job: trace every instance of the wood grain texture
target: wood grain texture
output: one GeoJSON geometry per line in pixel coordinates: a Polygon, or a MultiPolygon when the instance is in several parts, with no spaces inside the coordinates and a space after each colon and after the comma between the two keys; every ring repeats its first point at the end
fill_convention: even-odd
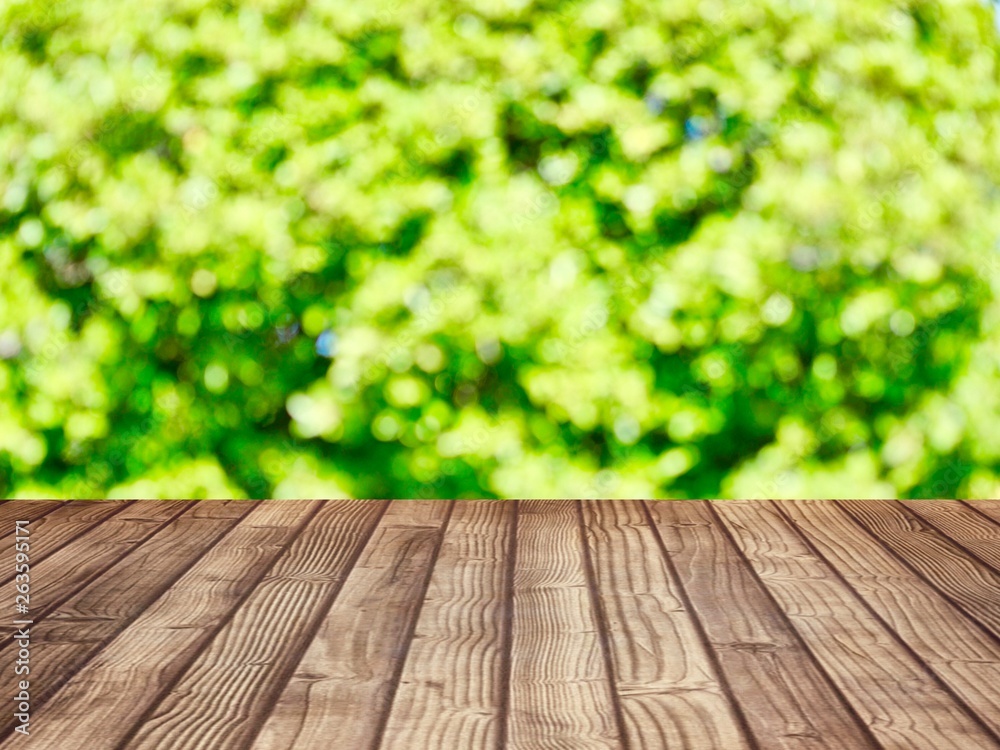
{"type": "MultiPolygon", "coordinates": [[[[99,653],[33,715],[31,739],[32,749],[61,750],[68,748],[115,748],[122,745],[242,602],[321,505],[319,501],[286,501],[259,505],[179,579],[173,586],[99,653]]],[[[21,738],[15,734],[0,744],[0,748],[17,747],[21,738]]]]}
{"type": "Polygon", "coordinates": [[[781,611],[733,545],[723,527],[704,502],[648,502],[651,517],[675,565],[680,580],[700,620],[723,673],[742,710],[758,747],[768,750],[805,750],[877,747],[871,737],[813,659],[781,611]]]}
{"type": "Polygon", "coordinates": [[[267,716],[295,664],[296,652],[286,644],[304,642],[314,633],[384,509],[385,505],[347,500],[326,503],[234,615],[153,712],[126,747],[139,749],[184,750],[208,746],[216,750],[241,750],[247,747],[267,716]]]}
{"type": "Polygon", "coordinates": [[[35,521],[63,504],[63,501],[47,500],[5,500],[0,502],[0,534],[4,540],[10,539],[14,532],[16,521],[20,520],[35,521]]]}
{"type": "MultiPolygon", "coordinates": [[[[104,502],[82,501],[59,503],[48,503],[46,511],[29,525],[31,546],[30,554],[32,565],[36,566],[51,554],[72,540],[84,534],[115,514],[124,510],[132,501],[112,501],[104,502]]],[[[0,571],[0,583],[5,584],[13,578],[12,571],[0,571]]],[[[13,535],[13,521],[9,532],[13,535]]]]}
{"type": "Polygon", "coordinates": [[[30,520],[41,516],[65,503],[65,501],[55,500],[0,500],[0,524],[11,523],[17,520],[30,520]]]}
{"type": "Polygon", "coordinates": [[[838,507],[824,501],[782,503],[782,511],[802,531],[832,568],[856,591],[867,605],[882,619],[981,722],[991,730],[994,740],[1000,742],[1000,643],[959,612],[922,578],[900,562],[873,537],[863,531],[838,507]]]}
{"type": "Polygon", "coordinates": [[[1000,639],[1000,575],[973,558],[964,550],[914,514],[910,513],[899,503],[884,501],[844,501],[841,505],[860,524],[876,536],[903,561],[923,577],[954,604],[977,621],[996,637],[1000,639]]]}
{"type": "Polygon", "coordinates": [[[771,504],[761,502],[733,501],[713,505],[752,566],[854,710],[862,717],[883,748],[899,750],[954,747],[996,750],[998,746],[989,733],[936,682],[927,670],[876,617],[866,610],[853,591],[814,554],[771,504]]]}
{"type": "MultiPolygon", "coordinates": [[[[55,607],[78,591],[90,581],[111,567],[120,559],[155,534],[188,507],[187,501],[142,501],[122,507],[116,503],[102,508],[103,504],[83,501],[89,508],[81,508],[75,503],[67,503],[39,521],[50,519],[54,525],[64,514],[78,520],[81,514],[86,516],[85,532],[76,536],[36,564],[31,569],[32,586],[29,615],[37,624],[55,607]],[[103,519],[103,523],[95,523],[94,518],[103,519]]],[[[7,647],[15,626],[0,621],[0,649],[7,647]]],[[[0,601],[14,601],[14,581],[0,587],[0,601]]],[[[49,533],[38,528],[39,543],[49,533]]]]}
{"type": "Polygon", "coordinates": [[[575,750],[624,747],[616,716],[617,710],[591,600],[586,571],[576,501],[524,501],[519,514],[513,597],[513,628],[507,746],[521,750],[544,748],[575,750]]]}
{"type": "Polygon", "coordinates": [[[360,750],[377,747],[398,676],[400,663],[405,655],[452,504],[432,501],[394,501],[389,507],[275,705],[273,711],[252,747],[268,750],[284,750],[288,748],[349,748],[360,750]]]}
{"type": "MultiPolygon", "coordinates": [[[[0,747],[195,750],[407,750],[411,748],[769,750],[1000,750],[1000,572],[993,569],[1000,503],[849,501],[838,502],[408,501],[135,502],[34,505],[33,547],[47,551],[32,575],[33,596],[43,606],[32,630],[32,722],[30,739],[11,734],[11,718],[0,716],[0,747]]],[[[13,675],[13,639],[0,641],[0,674],[13,675]]],[[[0,504],[0,517],[21,518],[24,511],[0,504]]]]}
{"type": "MultiPolygon", "coordinates": [[[[34,706],[39,706],[94,655],[161,595],[209,548],[229,531],[256,504],[248,501],[207,501],[189,504],[184,513],[168,522],[165,527],[57,608],[47,617],[32,628],[31,690],[34,706]]],[[[12,649],[0,652],[0,674],[13,675],[16,656],[12,649]]],[[[0,737],[6,736],[14,725],[13,715],[0,714],[0,737]]]]}
{"type": "Polygon", "coordinates": [[[661,552],[655,535],[648,523],[641,501],[592,501],[584,504],[584,519],[597,590],[603,603],[612,657],[614,683],[624,715],[627,737],[630,748],[654,750],[665,748],[708,750],[742,750],[750,747],[742,727],[725,692],[695,620],[661,552]]]}
{"type": "Polygon", "coordinates": [[[975,501],[965,501],[966,505],[1000,525],[1000,500],[977,500],[975,501]]]}
{"type": "Polygon", "coordinates": [[[942,501],[905,501],[903,505],[916,515],[984,563],[996,571],[1000,571],[1000,525],[967,504],[957,501],[946,500],[942,501]]]}
{"type": "Polygon", "coordinates": [[[427,591],[385,729],[380,750],[409,750],[416,747],[471,747],[493,749],[499,740],[503,697],[504,620],[510,616],[506,581],[510,542],[514,532],[516,503],[504,501],[462,501],[455,505],[427,591]]]}

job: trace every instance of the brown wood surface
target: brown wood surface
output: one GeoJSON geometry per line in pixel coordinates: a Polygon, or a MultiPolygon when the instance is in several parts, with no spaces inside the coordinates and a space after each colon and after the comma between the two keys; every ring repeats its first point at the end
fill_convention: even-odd
{"type": "Polygon", "coordinates": [[[987,730],[934,679],[929,670],[882,621],[866,608],[857,596],[803,540],[773,505],[758,501],[735,501],[717,504],[716,510],[749,562],[857,714],[861,716],[883,749],[906,750],[928,747],[994,748],[998,745],[987,730]]]}
{"type": "MultiPolygon", "coordinates": [[[[32,641],[35,645],[31,666],[32,693],[35,701],[44,701],[94,655],[169,588],[201,555],[231,529],[255,504],[242,501],[219,501],[192,504],[157,533],[107,570],[98,578],[59,606],[47,617],[32,628],[32,641]]],[[[0,675],[14,675],[16,655],[13,648],[0,652],[0,675]]],[[[0,716],[0,737],[5,736],[14,726],[14,716],[3,712],[0,716]]]]}
{"type": "Polygon", "coordinates": [[[979,500],[977,501],[966,501],[965,504],[975,511],[1000,524],[1000,500],[979,500]]]}
{"type": "MultiPolygon", "coordinates": [[[[128,507],[131,501],[111,501],[99,503],[88,501],[74,501],[76,502],[54,503],[34,502],[26,505],[26,513],[18,514],[24,516],[28,514],[36,516],[29,524],[30,556],[32,565],[36,566],[48,556],[106,519],[128,507]]],[[[0,583],[7,584],[13,577],[13,571],[3,571],[0,575],[0,583]]],[[[9,529],[4,533],[12,535],[4,537],[11,540],[15,521],[11,519],[9,529]]],[[[6,503],[13,510],[17,504],[6,503]]]]}
{"type": "MultiPolygon", "coordinates": [[[[1000,501],[793,501],[677,502],[535,501],[244,501],[73,503],[0,502],[0,526],[12,537],[14,520],[30,518],[32,535],[31,734],[13,734],[14,718],[0,713],[0,749],[314,750],[506,749],[727,750],[1000,750],[1000,501]]],[[[0,683],[11,706],[17,653],[13,640],[12,544],[7,544],[0,574],[12,613],[0,626],[0,683]]]]}
{"type": "Polygon", "coordinates": [[[920,517],[908,512],[902,504],[885,501],[845,501],[842,505],[861,525],[872,533],[903,562],[921,575],[969,616],[977,620],[996,637],[1000,640],[1000,575],[928,524],[920,517]]]}
{"type": "MultiPolygon", "coordinates": [[[[28,551],[32,560],[37,563],[45,556],[47,543],[44,537],[34,533],[41,525],[40,519],[65,503],[55,500],[35,500],[21,502],[8,500],[0,504],[0,535],[2,535],[4,545],[9,545],[8,549],[12,549],[14,544],[14,532],[18,521],[28,521],[27,526],[23,527],[18,541],[28,540],[30,549],[28,551]],[[39,538],[39,543],[35,546],[33,537],[39,538]]],[[[0,586],[15,579],[14,565],[10,565],[6,570],[0,570],[0,586]]]]}
{"type": "Polygon", "coordinates": [[[24,521],[33,522],[61,506],[64,502],[51,500],[39,500],[35,501],[6,501],[0,504],[0,533],[7,544],[11,543],[16,521],[24,521]]]}
{"type": "MultiPolygon", "coordinates": [[[[188,504],[182,501],[141,501],[123,507],[117,503],[109,505],[101,512],[101,504],[86,503],[91,509],[81,511],[78,505],[71,503],[54,510],[46,519],[65,513],[85,517],[79,522],[84,532],[31,566],[30,618],[37,624],[55,607],[156,533],[186,509],[188,504]],[[103,518],[103,523],[94,526],[96,516],[103,518]]],[[[11,624],[0,622],[0,651],[10,645],[10,635],[16,628],[11,624]]],[[[15,582],[11,581],[0,587],[0,601],[14,602],[15,582]]],[[[44,545],[41,531],[33,544],[44,545]]],[[[66,528],[58,527],[59,536],[66,535],[66,528]]]]}
{"type": "Polygon", "coordinates": [[[929,584],[880,545],[876,538],[862,531],[841,509],[828,502],[802,502],[782,504],[783,512],[804,534],[828,563],[860,597],[870,610],[894,631],[917,658],[927,665],[943,685],[1000,740],[1000,644],[973,621],[961,614],[929,584]]]}
{"type": "MultiPolygon", "coordinates": [[[[199,653],[226,622],[319,508],[319,501],[260,505],[220,542],[33,714],[32,748],[117,748],[139,729],[173,684],[195,661],[199,653]]],[[[14,734],[1,746],[14,746],[21,738],[14,734]]]]}
{"type": "Polygon", "coordinates": [[[324,505],[295,541],[192,666],[164,698],[127,747],[149,749],[195,747],[204,742],[214,748],[238,750],[247,747],[270,710],[282,684],[296,664],[297,653],[286,648],[286,644],[306,641],[316,630],[382,511],[383,506],[346,500],[324,505]],[[221,692],[227,696],[225,701],[217,700],[221,692]]]}
{"type": "Polygon", "coordinates": [[[975,506],[957,501],[905,501],[904,506],[931,526],[995,570],[1000,572],[1000,526],[989,517],[976,510],[975,506]]]}
{"type": "Polygon", "coordinates": [[[868,732],[819,666],[780,607],[741,556],[722,524],[718,523],[707,504],[684,502],[649,503],[650,514],[704,630],[723,674],[739,704],[758,747],[779,750],[805,750],[836,747],[869,748],[876,746],[868,732]]]}
{"type": "Polygon", "coordinates": [[[519,514],[516,556],[514,562],[513,614],[514,624],[510,662],[510,694],[507,739],[511,747],[581,749],[622,747],[621,711],[610,682],[607,657],[601,643],[600,625],[594,609],[580,529],[579,510],[577,501],[524,501],[519,514]]]}
{"type": "Polygon", "coordinates": [[[423,746],[439,748],[466,747],[495,748],[501,734],[504,685],[502,680],[506,625],[511,616],[507,574],[517,508],[516,501],[460,502],[453,512],[434,568],[385,729],[381,750],[406,750],[423,746]]]}
{"type": "Polygon", "coordinates": [[[402,660],[405,656],[428,581],[453,505],[431,501],[394,501],[383,516],[367,549],[356,565],[276,703],[254,746],[263,750],[323,747],[377,748],[402,660]],[[353,719],[365,715],[363,723],[353,719]]]}
{"type": "Polygon", "coordinates": [[[694,616],[664,556],[660,554],[657,539],[641,504],[618,501],[592,501],[584,505],[588,544],[606,622],[613,667],[613,678],[625,721],[625,728],[630,747],[654,750],[658,748],[744,750],[749,747],[740,722],[722,684],[722,680],[694,616]]]}

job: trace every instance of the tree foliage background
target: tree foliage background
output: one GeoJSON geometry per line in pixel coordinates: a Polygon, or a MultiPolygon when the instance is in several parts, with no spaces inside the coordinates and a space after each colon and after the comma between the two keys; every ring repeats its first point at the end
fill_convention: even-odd
{"type": "Polygon", "coordinates": [[[187,0],[130,3],[12,0],[0,10],[0,490],[3,496],[698,497],[1000,495],[1000,252],[1000,67],[992,12],[978,0],[671,0],[372,0],[253,0],[232,4],[187,0]]]}

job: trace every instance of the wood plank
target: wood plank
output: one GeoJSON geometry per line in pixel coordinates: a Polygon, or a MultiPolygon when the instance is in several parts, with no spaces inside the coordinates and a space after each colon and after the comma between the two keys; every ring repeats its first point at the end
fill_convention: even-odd
{"type": "MultiPolygon", "coordinates": [[[[122,510],[135,501],[73,501],[59,504],[30,523],[31,561],[33,567],[74,539],[79,537],[122,510]]],[[[13,577],[13,571],[0,571],[0,585],[8,583],[13,577]]]]}
{"type": "Polygon", "coordinates": [[[963,502],[952,500],[939,501],[905,501],[903,505],[941,533],[978,559],[996,571],[1000,571],[1000,525],[963,502]]]}
{"type": "MultiPolygon", "coordinates": [[[[188,503],[149,532],[148,522],[124,523],[125,510],[79,533],[64,516],[51,535],[32,523],[33,537],[53,545],[32,588],[69,587],[32,629],[32,748],[339,748],[393,750],[415,747],[786,749],[1000,748],[1000,573],[989,567],[1000,529],[1000,503],[870,501],[765,503],[630,502],[395,502],[363,544],[363,503],[208,502],[188,503]],[[107,555],[120,535],[103,530],[114,522],[130,542],[107,555]]],[[[0,673],[12,674],[12,652],[9,638],[0,644],[0,673]]],[[[15,747],[9,718],[0,717],[0,748],[15,747]]],[[[83,517],[106,503],[64,504],[83,517]]]]}
{"type": "MultiPolygon", "coordinates": [[[[116,510],[117,505],[106,505],[102,502],[85,501],[92,509],[87,519],[104,516],[104,521],[77,536],[31,568],[32,583],[30,605],[30,617],[36,624],[55,608],[160,530],[189,507],[188,501],[172,501],[150,500],[137,502],[116,510]],[[115,510],[110,516],[108,510],[115,510]]],[[[11,623],[0,622],[0,649],[10,646],[10,635],[15,629],[11,623]]],[[[65,513],[76,517],[80,509],[71,502],[41,519],[39,523],[43,520],[65,513]]],[[[14,581],[0,587],[0,601],[14,601],[14,581]]]]}
{"type": "MultiPolygon", "coordinates": [[[[40,706],[98,651],[167,590],[202,554],[237,524],[256,504],[248,501],[205,501],[190,504],[183,514],[169,521],[165,527],[57,608],[47,617],[32,627],[31,692],[34,706],[40,706]]],[[[16,654],[12,648],[0,653],[0,675],[13,675],[16,654]]],[[[0,714],[0,738],[9,734],[15,724],[13,715],[0,714]]]]}
{"type": "Polygon", "coordinates": [[[127,748],[210,747],[214,750],[243,750],[258,732],[295,666],[301,651],[296,647],[312,638],[385,508],[387,503],[345,500],[326,502],[297,539],[207,647],[190,670],[184,674],[128,743],[127,748]]]}
{"type": "Polygon", "coordinates": [[[13,535],[16,521],[20,520],[35,521],[63,504],[63,501],[49,500],[2,500],[0,504],[0,536],[7,541],[13,535]]]}
{"type": "Polygon", "coordinates": [[[996,523],[1000,524],[1000,500],[976,500],[974,501],[964,501],[965,504],[986,516],[996,523]]]}
{"type": "Polygon", "coordinates": [[[994,740],[1000,741],[1000,643],[963,615],[919,576],[900,562],[874,538],[865,532],[833,503],[822,501],[800,501],[781,503],[781,510],[808,538],[826,561],[860,596],[872,611],[878,615],[992,733],[994,740]]]}
{"type": "Polygon", "coordinates": [[[495,748],[499,740],[503,697],[504,621],[510,617],[507,574],[514,531],[516,501],[461,501],[456,504],[429,584],[379,750],[409,750],[420,747],[456,748],[460,747],[495,748]]]}
{"type": "Polygon", "coordinates": [[[926,666],[915,658],[883,624],[864,607],[855,594],[809,548],[769,502],[733,501],[713,506],[754,569],[857,714],[862,717],[883,748],[901,750],[954,747],[997,750],[998,745],[977,720],[968,714],[933,678],[926,666]]]}
{"type": "Polygon", "coordinates": [[[13,580],[17,574],[14,569],[14,532],[18,521],[28,521],[27,527],[18,541],[25,539],[29,541],[29,565],[39,561],[45,556],[44,545],[39,539],[37,533],[41,518],[64,504],[58,500],[2,500],[0,504],[0,538],[5,549],[11,551],[11,564],[0,569],[0,586],[13,580]]]}
{"type": "Polygon", "coordinates": [[[805,750],[876,747],[875,742],[808,651],[773,599],[743,558],[705,502],[648,502],[649,512],[676,569],[680,581],[700,621],[722,671],[735,696],[758,747],[777,750],[805,750]]]}
{"type": "MultiPolygon", "coordinates": [[[[99,748],[118,747],[209,642],[319,508],[320,501],[283,501],[260,504],[186,573],[172,587],[89,662],[45,704],[33,713],[31,731],[32,749],[99,748]]],[[[16,734],[0,743],[0,748],[16,747],[20,738],[16,734]]]]}
{"type": "Polygon", "coordinates": [[[360,750],[377,747],[393,692],[440,544],[453,504],[439,501],[395,501],[389,506],[357,564],[353,567],[340,593],[276,703],[272,713],[252,747],[269,750],[327,748],[348,748],[360,750]]]}
{"type": "Polygon", "coordinates": [[[524,502],[519,513],[513,596],[513,628],[507,737],[511,748],[623,748],[615,700],[600,640],[585,567],[577,504],[573,501],[542,500],[524,502]]]}
{"type": "Polygon", "coordinates": [[[659,547],[640,501],[589,501],[583,504],[587,541],[608,629],[615,686],[623,712],[629,748],[645,749],[739,750],[751,748],[740,721],[727,695],[695,619],[659,547]]]}
{"type": "Polygon", "coordinates": [[[860,524],[878,538],[903,561],[919,573],[954,604],[1000,639],[1000,576],[985,566],[920,518],[909,513],[898,503],[882,501],[842,501],[841,505],[860,524]]]}

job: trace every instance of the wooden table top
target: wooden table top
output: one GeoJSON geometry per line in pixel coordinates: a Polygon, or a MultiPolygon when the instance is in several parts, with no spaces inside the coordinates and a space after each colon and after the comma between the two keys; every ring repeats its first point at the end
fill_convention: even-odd
{"type": "Polygon", "coordinates": [[[899,750],[1000,750],[1000,501],[675,501],[545,501],[187,501],[86,502],[10,501],[0,504],[4,551],[0,579],[11,616],[0,622],[0,672],[7,706],[0,714],[0,748],[171,749],[500,750],[504,748],[750,750],[888,748],[899,750]],[[16,688],[14,529],[16,520],[30,520],[30,736],[17,735],[9,700],[16,688]]]}

